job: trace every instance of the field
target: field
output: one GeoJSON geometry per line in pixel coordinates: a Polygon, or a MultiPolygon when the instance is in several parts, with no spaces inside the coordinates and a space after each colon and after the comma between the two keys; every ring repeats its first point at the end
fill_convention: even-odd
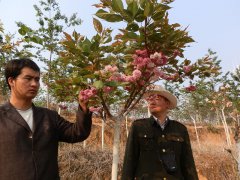
{"type": "MultiPolygon", "coordinates": [[[[101,143],[101,121],[98,119],[94,119],[91,135],[86,141],[85,143],[69,144],[61,143],[59,151],[59,165],[61,178],[67,180],[106,180],[110,179],[111,175],[112,151],[112,139],[113,129],[110,125],[106,125],[104,139],[105,143],[104,150],[102,150],[101,143]]],[[[226,146],[224,130],[220,127],[204,126],[198,126],[198,129],[200,144],[197,143],[195,131],[193,126],[187,125],[189,132],[196,165],[200,180],[237,180],[237,164],[233,157],[234,153],[234,145],[228,149],[226,146]]],[[[121,174],[121,170],[126,138],[125,125],[122,129],[120,152],[119,174],[121,174]]],[[[234,144],[234,140],[231,140],[234,144]]]]}

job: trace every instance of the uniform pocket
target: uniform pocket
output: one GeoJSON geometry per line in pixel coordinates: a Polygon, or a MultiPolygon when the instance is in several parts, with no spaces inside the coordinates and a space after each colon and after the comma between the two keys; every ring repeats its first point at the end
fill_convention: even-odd
{"type": "Polygon", "coordinates": [[[166,137],[166,138],[169,143],[172,150],[173,151],[177,154],[180,154],[181,152],[184,141],[184,139],[181,135],[177,134],[168,134],[166,137]]]}
{"type": "Polygon", "coordinates": [[[166,139],[169,141],[180,142],[184,142],[183,136],[182,138],[180,135],[174,134],[170,134],[166,136],[166,139]]]}
{"type": "Polygon", "coordinates": [[[151,134],[139,134],[138,137],[141,150],[153,150],[154,148],[154,136],[151,134]]]}

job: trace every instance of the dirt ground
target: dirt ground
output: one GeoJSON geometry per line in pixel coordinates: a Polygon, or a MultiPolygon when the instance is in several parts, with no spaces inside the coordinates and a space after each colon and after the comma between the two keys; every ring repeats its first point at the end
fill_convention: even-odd
{"type": "MultiPolygon", "coordinates": [[[[85,143],[79,143],[72,145],[62,143],[59,153],[60,171],[61,179],[78,180],[106,180],[110,179],[111,175],[112,151],[113,132],[113,128],[110,124],[105,126],[104,145],[104,150],[102,150],[101,143],[101,121],[98,119],[94,119],[91,135],[86,141],[85,143]]],[[[197,142],[196,133],[193,126],[187,125],[191,141],[195,161],[199,177],[200,180],[237,180],[237,164],[233,157],[235,156],[234,141],[232,138],[233,145],[227,148],[224,131],[222,127],[200,126],[197,129],[199,137],[199,143],[197,142]]],[[[119,174],[121,174],[121,170],[126,138],[126,127],[122,125],[120,152],[119,174]]]]}

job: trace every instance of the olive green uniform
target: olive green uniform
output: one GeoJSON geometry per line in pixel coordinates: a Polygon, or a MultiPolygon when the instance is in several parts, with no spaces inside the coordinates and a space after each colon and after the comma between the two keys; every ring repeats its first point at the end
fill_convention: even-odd
{"type": "Polygon", "coordinates": [[[129,135],[126,147],[123,167],[122,180],[132,180],[134,179],[151,180],[198,180],[198,178],[192,153],[190,141],[187,129],[184,125],[176,121],[172,120],[168,120],[163,131],[153,117],[145,119],[140,119],[133,122],[129,135]]]}

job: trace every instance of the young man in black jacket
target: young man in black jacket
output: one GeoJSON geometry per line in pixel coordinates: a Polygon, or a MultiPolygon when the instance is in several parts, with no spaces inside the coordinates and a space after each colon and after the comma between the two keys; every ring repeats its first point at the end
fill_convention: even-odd
{"type": "Polygon", "coordinates": [[[78,99],[79,106],[75,123],[71,123],[60,116],[59,116],[57,112],[44,108],[35,106],[32,101],[38,92],[40,84],[40,70],[36,63],[29,59],[16,59],[8,62],[5,69],[5,74],[6,80],[11,92],[9,101],[0,107],[0,180],[14,180],[18,179],[27,180],[59,180],[58,157],[58,145],[59,141],[73,143],[85,140],[90,135],[92,121],[91,118],[91,114],[88,110],[87,106],[87,102],[82,101],[80,95],[78,99]]]}

